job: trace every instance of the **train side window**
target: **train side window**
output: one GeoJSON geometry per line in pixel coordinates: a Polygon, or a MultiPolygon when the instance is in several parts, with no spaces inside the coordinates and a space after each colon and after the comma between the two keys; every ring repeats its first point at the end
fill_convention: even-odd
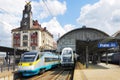
{"type": "Polygon", "coordinates": [[[46,56],[45,61],[46,62],[50,62],[50,58],[47,58],[46,56]]]}

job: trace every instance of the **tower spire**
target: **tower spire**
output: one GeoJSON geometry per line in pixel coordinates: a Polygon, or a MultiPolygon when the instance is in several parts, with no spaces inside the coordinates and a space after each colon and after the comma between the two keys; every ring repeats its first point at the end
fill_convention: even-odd
{"type": "Polygon", "coordinates": [[[32,2],[30,1],[24,1],[26,2],[26,5],[32,5],[30,3],[32,2]]]}
{"type": "Polygon", "coordinates": [[[24,1],[26,2],[23,12],[23,16],[22,19],[21,24],[20,24],[22,29],[30,29],[33,25],[32,14],[31,7],[32,9],[31,5],[31,1],[27,2],[28,1],[24,1]]]}

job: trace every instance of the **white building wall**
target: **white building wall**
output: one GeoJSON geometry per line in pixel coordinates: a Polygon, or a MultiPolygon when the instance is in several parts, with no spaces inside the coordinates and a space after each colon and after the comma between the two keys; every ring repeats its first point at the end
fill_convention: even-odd
{"type": "Polygon", "coordinates": [[[41,41],[42,43],[42,35],[41,31],[38,31],[38,43],[39,49],[42,44],[41,41]]]}
{"type": "Polygon", "coordinates": [[[20,31],[20,35],[21,33],[20,38],[20,48],[23,44],[22,42],[23,38],[22,35],[23,31],[20,31]]]}
{"type": "Polygon", "coordinates": [[[28,49],[30,49],[30,44],[31,40],[30,36],[31,37],[30,35],[31,31],[28,31],[28,49]]]}

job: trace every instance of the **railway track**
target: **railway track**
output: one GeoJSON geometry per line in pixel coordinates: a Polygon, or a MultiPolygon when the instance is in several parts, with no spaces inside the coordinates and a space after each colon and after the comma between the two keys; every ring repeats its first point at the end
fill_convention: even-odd
{"type": "Polygon", "coordinates": [[[23,78],[16,79],[19,80],[72,80],[73,72],[73,70],[65,70],[61,68],[62,69],[60,69],[56,68],[58,69],[53,69],[45,72],[42,74],[31,77],[23,78]]]}
{"type": "Polygon", "coordinates": [[[71,71],[64,71],[62,72],[56,76],[49,80],[71,80],[71,75],[72,77],[71,71]]]}

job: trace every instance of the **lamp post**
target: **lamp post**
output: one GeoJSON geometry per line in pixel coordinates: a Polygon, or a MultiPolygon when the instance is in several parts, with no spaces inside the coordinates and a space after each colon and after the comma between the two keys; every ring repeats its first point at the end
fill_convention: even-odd
{"type": "Polygon", "coordinates": [[[15,70],[15,66],[16,58],[16,53],[17,49],[15,47],[14,49],[14,61],[13,66],[13,70],[15,70]]]}
{"type": "Polygon", "coordinates": [[[88,58],[88,46],[86,46],[86,68],[88,68],[89,61],[88,58]]]}
{"type": "MultiPolygon", "coordinates": [[[[117,49],[117,54],[119,54],[118,56],[119,58],[119,68],[120,66],[120,57],[119,48],[119,44],[118,44],[117,49]]],[[[115,40],[117,44],[118,42],[115,36],[115,40]]]]}
{"type": "Polygon", "coordinates": [[[89,54],[88,50],[89,42],[89,38],[87,38],[86,42],[87,40],[86,44],[87,42],[86,51],[86,68],[90,67],[89,66],[89,54]]]}

